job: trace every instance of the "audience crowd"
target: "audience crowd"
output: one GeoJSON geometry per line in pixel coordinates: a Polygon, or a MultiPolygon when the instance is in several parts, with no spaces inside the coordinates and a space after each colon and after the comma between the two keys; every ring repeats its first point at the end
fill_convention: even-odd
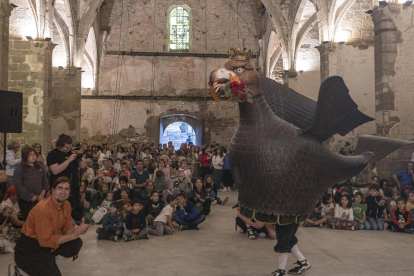
{"type": "MultiPolygon", "coordinates": [[[[221,200],[218,196],[218,191],[225,192],[237,191],[233,181],[229,162],[230,150],[215,143],[198,147],[191,142],[182,144],[179,149],[175,149],[171,141],[167,144],[135,143],[127,145],[89,145],[81,143],[73,143],[71,137],[63,134],[57,139],[52,141],[51,149],[45,153],[40,144],[24,145],[19,156],[20,143],[13,141],[9,143],[6,155],[6,169],[0,163],[0,178],[1,192],[3,200],[0,205],[0,253],[13,252],[14,243],[19,236],[19,232],[31,209],[39,202],[50,195],[50,187],[54,180],[63,176],[71,179],[71,192],[68,200],[71,204],[73,224],[80,224],[82,220],[91,224],[100,224],[97,233],[97,240],[127,241],[147,239],[149,235],[170,235],[176,231],[174,222],[180,230],[199,230],[201,224],[211,212],[213,204],[222,205],[228,201],[228,196],[221,200]]],[[[394,173],[392,183],[386,179],[379,180],[374,163],[369,165],[357,176],[335,185],[324,193],[304,223],[305,227],[325,227],[348,230],[382,230],[386,228],[394,232],[413,233],[414,199],[413,186],[414,182],[413,163],[409,162],[406,168],[394,173]]],[[[255,221],[242,215],[239,211],[236,218],[236,227],[250,239],[260,237],[277,238],[274,225],[255,221]]],[[[353,150],[347,145],[340,153],[346,155],[353,150]]]]}

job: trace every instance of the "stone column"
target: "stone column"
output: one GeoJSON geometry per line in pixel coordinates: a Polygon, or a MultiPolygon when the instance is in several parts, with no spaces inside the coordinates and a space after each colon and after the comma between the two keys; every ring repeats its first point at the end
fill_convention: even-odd
{"type": "MultiPolygon", "coordinates": [[[[414,55],[413,51],[414,39],[414,31],[412,28],[412,21],[413,7],[394,3],[390,3],[384,7],[377,6],[373,9],[372,18],[374,23],[375,39],[375,87],[376,109],[376,125],[377,135],[386,136],[393,138],[412,140],[414,137],[414,125],[413,114],[414,99],[413,94],[414,80],[413,76],[414,66],[414,55]]],[[[378,169],[385,177],[389,177],[398,170],[405,167],[410,158],[413,151],[413,147],[408,147],[395,152],[382,161],[378,163],[378,169]]]]}
{"type": "Polygon", "coordinates": [[[8,67],[9,61],[8,63],[9,47],[9,18],[11,14],[13,7],[6,1],[1,1],[0,4],[0,90],[8,90],[8,67]]]}
{"type": "Polygon", "coordinates": [[[8,81],[9,90],[23,93],[23,134],[12,134],[13,138],[25,144],[40,143],[45,150],[50,147],[50,129],[49,114],[52,72],[52,53],[54,46],[53,42],[43,41],[15,41],[11,40],[9,43],[9,83],[8,81]]]}
{"type": "Polygon", "coordinates": [[[50,114],[51,132],[51,139],[57,139],[59,135],[63,133],[71,136],[74,141],[80,141],[81,108],[81,70],[72,67],[67,69],[59,68],[53,68],[53,72],[52,89],[50,114]]]}
{"type": "Polygon", "coordinates": [[[329,71],[329,61],[330,53],[334,51],[336,47],[336,43],[330,42],[327,43],[324,43],[318,46],[317,50],[318,49],[320,53],[320,66],[321,82],[322,82],[327,78],[330,76],[329,71]]]}

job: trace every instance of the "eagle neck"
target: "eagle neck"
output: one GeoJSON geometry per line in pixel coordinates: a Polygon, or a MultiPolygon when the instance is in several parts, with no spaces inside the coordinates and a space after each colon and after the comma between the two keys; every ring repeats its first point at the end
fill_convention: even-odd
{"type": "Polygon", "coordinates": [[[258,128],[262,127],[266,125],[270,125],[273,120],[275,116],[264,98],[263,94],[258,94],[253,97],[253,103],[244,102],[239,104],[240,118],[239,125],[244,126],[249,126],[254,128],[258,128]]]}

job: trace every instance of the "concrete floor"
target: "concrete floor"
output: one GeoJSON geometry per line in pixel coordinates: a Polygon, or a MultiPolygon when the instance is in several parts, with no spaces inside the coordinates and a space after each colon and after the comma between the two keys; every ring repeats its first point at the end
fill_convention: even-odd
{"type": "MultiPolygon", "coordinates": [[[[163,275],[269,275],[278,268],[278,256],[273,250],[276,241],[264,239],[249,240],[246,235],[235,232],[234,228],[236,211],[230,208],[236,203],[237,193],[233,192],[219,193],[220,197],[230,196],[229,202],[224,206],[213,205],[211,213],[200,227],[200,231],[193,230],[189,231],[177,232],[171,236],[164,236],[160,237],[150,236],[150,240],[141,240],[127,243],[106,241],[97,241],[95,232],[96,226],[92,226],[88,233],[82,237],[84,244],[78,259],[74,262],[66,259],[57,261],[63,276],[75,276],[138,275],[142,276],[163,275]]],[[[308,276],[391,275],[413,275],[412,269],[414,236],[401,233],[392,233],[388,231],[349,231],[300,227],[297,234],[300,248],[313,267],[302,275],[308,276]]],[[[13,254],[0,255],[0,276],[7,275],[7,265],[13,262],[13,254]]],[[[289,255],[287,270],[291,268],[296,260],[289,255]]]]}

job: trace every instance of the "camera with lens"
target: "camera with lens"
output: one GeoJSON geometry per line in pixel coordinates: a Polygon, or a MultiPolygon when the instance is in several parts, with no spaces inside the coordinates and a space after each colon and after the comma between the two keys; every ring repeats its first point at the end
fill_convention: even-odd
{"type": "Polygon", "coordinates": [[[72,152],[76,154],[77,154],[76,160],[79,161],[82,159],[83,155],[83,154],[77,152],[81,149],[79,147],[75,147],[77,148],[74,148],[72,152]]]}

